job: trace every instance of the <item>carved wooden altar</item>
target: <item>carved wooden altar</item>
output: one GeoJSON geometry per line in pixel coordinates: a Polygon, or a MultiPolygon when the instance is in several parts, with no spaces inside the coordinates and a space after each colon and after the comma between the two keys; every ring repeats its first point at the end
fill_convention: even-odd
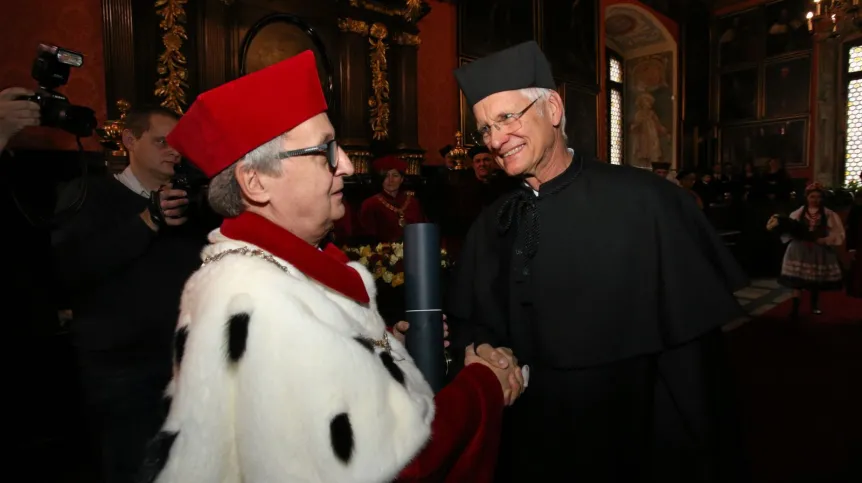
{"type": "MultiPolygon", "coordinates": [[[[337,0],[312,2],[304,0],[102,0],[107,96],[110,105],[121,98],[135,105],[161,104],[180,113],[189,107],[197,94],[240,76],[244,70],[241,59],[248,35],[264,19],[276,14],[292,18],[294,32],[276,31],[267,34],[273,48],[263,56],[276,61],[290,56],[306,41],[297,31],[316,39],[318,60],[322,50],[330,63],[322,75],[331,75],[330,116],[342,145],[351,157],[359,173],[365,173],[371,156],[383,153],[394,153],[408,161],[416,174],[425,152],[418,144],[417,101],[417,51],[421,42],[416,24],[431,8],[421,0],[337,0]]],[[[118,119],[120,113],[112,106],[108,118],[118,119]]],[[[328,79],[322,79],[327,91],[328,79]]]]}

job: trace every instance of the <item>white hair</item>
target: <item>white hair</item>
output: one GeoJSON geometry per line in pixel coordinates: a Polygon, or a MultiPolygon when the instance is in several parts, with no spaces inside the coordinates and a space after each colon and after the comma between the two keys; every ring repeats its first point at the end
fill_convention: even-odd
{"type": "Polygon", "coordinates": [[[214,177],[209,184],[208,195],[208,201],[211,208],[220,215],[227,217],[235,217],[245,211],[246,207],[236,175],[237,165],[242,171],[254,170],[270,176],[280,176],[282,172],[281,161],[278,157],[283,148],[286,132],[258,147],[250,152],[214,177]]]}
{"type": "MultiPolygon", "coordinates": [[[[531,87],[527,88],[519,89],[518,92],[531,102],[541,100],[546,101],[554,91],[550,89],[544,88],[531,87]]],[[[565,109],[563,109],[559,127],[563,140],[567,142],[566,127],[566,116],[565,109]]],[[[534,108],[540,117],[544,116],[544,107],[541,103],[537,103],[534,108]]]]}

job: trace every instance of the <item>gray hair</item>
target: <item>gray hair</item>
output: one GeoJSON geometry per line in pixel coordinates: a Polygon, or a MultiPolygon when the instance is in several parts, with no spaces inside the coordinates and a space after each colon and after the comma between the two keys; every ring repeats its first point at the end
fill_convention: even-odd
{"type": "MultiPolygon", "coordinates": [[[[519,90],[520,93],[531,102],[541,100],[546,100],[550,97],[553,90],[545,88],[529,87],[531,88],[524,88],[519,90]]],[[[564,108],[563,110],[559,127],[563,140],[567,142],[568,141],[566,133],[566,114],[564,108]]],[[[540,117],[544,116],[544,108],[543,103],[537,103],[534,108],[540,117]]]]}
{"type": "Polygon", "coordinates": [[[282,174],[281,160],[277,157],[283,149],[283,142],[286,132],[269,141],[250,152],[214,177],[209,184],[208,195],[208,201],[211,208],[220,215],[226,217],[236,217],[245,211],[246,207],[236,175],[237,165],[242,171],[255,170],[264,174],[277,177],[282,174]]]}

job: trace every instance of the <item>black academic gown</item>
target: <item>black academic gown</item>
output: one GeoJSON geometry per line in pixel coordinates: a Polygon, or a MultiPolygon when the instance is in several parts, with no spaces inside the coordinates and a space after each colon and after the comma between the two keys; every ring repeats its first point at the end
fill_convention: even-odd
{"type": "Polygon", "coordinates": [[[646,171],[576,157],[562,175],[542,185],[537,198],[527,186],[491,205],[474,224],[467,239],[446,310],[460,346],[467,342],[511,347],[522,363],[531,365],[531,386],[507,414],[498,481],[681,482],[741,481],[736,466],[725,448],[738,449],[731,418],[720,327],[743,313],[731,292],[745,285],[744,276],[689,194],[646,171]]]}

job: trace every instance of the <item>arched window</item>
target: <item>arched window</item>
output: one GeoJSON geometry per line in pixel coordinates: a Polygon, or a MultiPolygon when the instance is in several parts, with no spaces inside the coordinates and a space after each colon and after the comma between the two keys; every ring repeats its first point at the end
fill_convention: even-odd
{"type": "Polygon", "coordinates": [[[858,181],[862,167],[862,45],[857,44],[848,46],[846,58],[847,106],[845,153],[843,175],[841,179],[842,186],[851,181],[858,181]]]}
{"type": "Polygon", "coordinates": [[[607,53],[608,64],[607,83],[609,114],[608,118],[609,146],[609,157],[612,164],[623,164],[624,142],[624,105],[623,62],[621,57],[610,49],[607,53]]]}

